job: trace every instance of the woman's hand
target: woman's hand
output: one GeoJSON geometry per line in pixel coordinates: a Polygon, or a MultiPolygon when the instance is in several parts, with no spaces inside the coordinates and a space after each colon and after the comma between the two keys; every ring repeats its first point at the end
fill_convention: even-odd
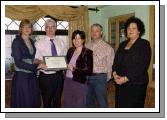
{"type": "Polygon", "coordinates": [[[73,65],[72,64],[68,64],[68,66],[67,66],[70,71],[73,71],[74,69],[73,65]]]}
{"type": "Polygon", "coordinates": [[[42,60],[36,59],[35,58],[33,64],[38,64],[42,63],[42,60]]]}
{"type": "Polygon", "coordinates": [[[41,63],[40,63],[37,68],[38,69],[40,69],[47,70],[47,66],[45,64],[41,63]]]}
{"type": "Polygon", "coordinates": [[[114,70],[113,74],[114,80],[118,79],[122,76],[117,75],[117,74],[114,70]]]}
{"type": "Polygon", "coordinates": [[[127,82],[129,80],[125,77],[120,77],[119,79],[115,79],[116,84],[117,84],[121,85],[127,82]]]}

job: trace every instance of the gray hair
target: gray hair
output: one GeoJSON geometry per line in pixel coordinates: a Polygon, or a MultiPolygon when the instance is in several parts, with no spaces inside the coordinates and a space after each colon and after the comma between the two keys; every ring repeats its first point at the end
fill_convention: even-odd
{"type": "Polygon", "coordinates": [[[45,24],[45,28],[49,22],[53,22],[56,27],[57,23],[56,21],[52,19],[47,19],[49,20],[46,20],[45,24]]]}
{"type": "Polygon", "coordinates": [[[98,24],[100,23],[96,23],[91,25],[91,29],[95,26],[100,28],[101,31],[103,31],[103,29],[102,25],[98,24]]]}

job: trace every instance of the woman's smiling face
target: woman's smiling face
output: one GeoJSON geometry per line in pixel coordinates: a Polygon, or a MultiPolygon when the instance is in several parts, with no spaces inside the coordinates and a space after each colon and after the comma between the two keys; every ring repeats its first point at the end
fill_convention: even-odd
{"type": "Polygon", "coordinates": [[[138,30],[137,24],[135,23],[130,23],[130,24],[127,29],[127,37],[131,39],[135,39],[139,37],[140,32],[138,30]]]}

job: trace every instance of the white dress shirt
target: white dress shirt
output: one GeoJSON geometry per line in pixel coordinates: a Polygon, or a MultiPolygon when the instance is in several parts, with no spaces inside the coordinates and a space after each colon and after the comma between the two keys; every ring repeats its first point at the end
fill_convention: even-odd
{"type": "MultiPolygon", "coordinates": [[[[36,38],[35,46],[36,48],[36,53],[35,58],[41,60],[43,60],[43,56],[52,56],[51,48],[51,44],[50,39],[54,39],[53,41],[55,45],[57,51],[57,55],[60,56],[65,56],[67,52],[67,46],[64,42],[64,41],[59,38],[60,37],[55,36],[51,38],[47,36],[39,36],[37,37],[36,38]]],[[[51,71],[39,70],[46,74],[52,74],[57,72],[55,71],[51,71]]]]}

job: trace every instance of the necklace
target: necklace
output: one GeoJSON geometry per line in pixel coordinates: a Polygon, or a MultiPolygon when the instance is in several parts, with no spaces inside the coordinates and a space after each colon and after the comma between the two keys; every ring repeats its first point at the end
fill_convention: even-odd
{"type": "Polygon", "coordinates": [[[25,43],[30,44],[30,40],[24,40],[25,43]]]}

